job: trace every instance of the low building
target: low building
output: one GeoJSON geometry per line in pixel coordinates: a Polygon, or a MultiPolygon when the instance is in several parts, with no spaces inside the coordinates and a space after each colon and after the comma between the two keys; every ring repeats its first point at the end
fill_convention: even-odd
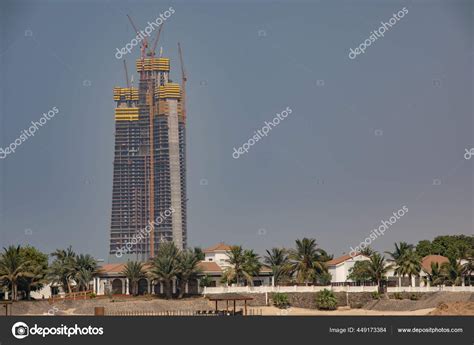
{"type": "Polygon", "coordinates": [[[366,261],[371,259],[363,254],[359,254],[353,257],[348,254],[344,255],[326,262],[327,268],[328,266],[328,271],[331,275],[331,285],[346,285],[354,282],[348,278],[350,271],[354,266],[356,262],[361,261],[366,261]]]}
{"type": "MultiPolygon", "coordinates": [[[[222,276],[225,270],[231,267],[228,261],[229,258],[227,253],[231,247],[224,243],[219,243],[204,250],[205,258],[199,264],[200,272],[195,279],[191,279],[186,285],[185,294],[197,294],[201,293],[203,289],[201,282],[206,281],[206,285],[210,287],[217,287],[225,285],[222,281],[222,276]]],[[[125,263],[111,263],[102,265],[99,272],[93,280],[93,291],[98,295],[102,295],[110,293],[127,295],[132,293],[129,281],[123,273],[125,267],[125,263]]],[[[151,277],[144,277],[138,281],[138,295],[155,294],[160,295],[164,293],[164,287],[162,283],[154,281],[151,277]]],[[[272,279],[272,271],[267,267],[263,266],[259,275],[253,278],[253,286],[271,285],[272,279]]],[[[178,293],[178,284],[173,279],[172,290],[173,294],[178,293]]],[[[145,264],[143,269],[147,272],[150,268],[150,264],[145,264]]]]}

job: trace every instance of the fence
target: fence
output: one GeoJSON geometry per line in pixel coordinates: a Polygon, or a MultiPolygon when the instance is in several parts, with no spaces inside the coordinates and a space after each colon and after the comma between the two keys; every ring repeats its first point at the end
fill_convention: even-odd
{"type": "MultiPolygon", "coordinates": [[[[378,291],[378,286],[242,286],[244,287],[231,286],[227,287],[223,286],[221,287],[205,287],[202,293],[205,295],[212,294],[235,293],[291,293],[318,292],[325,289],[337,292],[347,292],[351,293],[362,292],[369,292],[378,291]]],[[[456,292],[474,292],[474,286],[438,286],[434,287],[388,287],[386,292],[435,292],[439,291],[456,292]]]]}
{"type": "Polygon", "coordinates": [[[86,299],[90,298],[90,297],[93,292],[92,290],[88,290],[88,291],[75,292],[58,295],[47,298],[50,303],[61,300],[71,300],[86,299]]]}
{"type": "MultiPolygon", "coordinates": [[[[213,310],[180,310],[158,311],[105,311],[105,308],[100,307],[95,309],[95,315],[98,316],[232,316],[232,311],[227,311],[221,310],[217,311],[213,310]]],[[[263,313],[261,309],[250,308],[248,311],[248,316],[262,316],[263,313]]],[[[243,315],[243,312],[239,312],[235,315],[243,315]]]]}

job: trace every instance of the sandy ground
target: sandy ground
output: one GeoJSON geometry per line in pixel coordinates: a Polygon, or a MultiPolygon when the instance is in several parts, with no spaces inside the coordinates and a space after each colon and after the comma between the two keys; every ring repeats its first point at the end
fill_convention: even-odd
{"type": "Polygon", "coordinates": [[[465,303],[459,302],[455,302],[453,303],[442,303],[434,310],[429,314],[432,315],[470,315],[474,316],[474,302],[469,302],[465,303]]]}
{"type": "MultiPolygon", "coordinates": [[[[249,306],[253,315],[276,316],[309,316],[313,315],[342,316],[376,316],[391,315],[395,316],[430,315],[474,315],[474,293],[437,293],[416,301],[408,300],[381,300],[368,302],[362,309],[351,309],[344,307],[334,311],[324,311],[294,307],[282,310],[272,306],[263,306],[253,305],[249,306]]],[[[127,312],[158,313],[170,311],[185,312],[214,310],[215,304],[202,297],[187,298],[180,300],[167,300],[151,297],[137,297],[135,298],[118,298],[111,300],[107,298],[100,298],[89,300],[63,301],[56,301],[51,304],[44,300],[36,301],[25,301],[15,302],[12,307],[13,315],[94,315],[94,307],[105,307],[106,313],[120,315],[127,312]]],[[[221,302],[219,306],[219,310],[225,310],[225,303],[221,302]]],[[[237,302],[237,310],[244,306],[237,302]]]]}
{"type": "Polygon", "coordinates": [[[292,307],[287,309],[282,310],[275,307],[263,307],[255,309],[261,309],[264,316],[310,316],[315,315],[338,316],[381,316],[385,315],[396,316],[405,316],[427,315],[435,309],[435,308],[422,309],[413,311],[382,311],[359,309],[348,309],[329,311],[325,311],[310,309],[296,308],[292,307]]]}

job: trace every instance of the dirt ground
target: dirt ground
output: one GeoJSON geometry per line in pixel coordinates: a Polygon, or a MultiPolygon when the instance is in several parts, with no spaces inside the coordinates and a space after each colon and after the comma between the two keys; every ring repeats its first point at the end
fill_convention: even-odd
{"type": "Polygon", "coordinates": [[[382,316],[386,315],[397,316],[404,316],[427,315],[435,308],[422,309],[414,311],[383,311],[359,309],[340,309],[332,311],[325,311],[313,309],[293,308],[293,307],[286,309],[281,310],[277,308],[273,307],[262,307],[263,315],[266,316],[319,316],[323,315],[332,316],[382,316]]]}
{"type": "Polygon", "coordinates": [[[430,315],[469,315],[474,316],[474,302],[456,302],[452,303],[441,303],[437,308],[430,312],[430,315]]]}
{"type": "MultiPolygon", "coordinates": [[[[322,311],[315,309],[309,309],[293,307],[281,310],[272,306],[256,306],[248,307],[257,315],[279,316],[316,315],[358,315],[362,316],[379,315],[474,315],[474,293],[448,293],[444,292],[428,295],[417,301],[407,300],[392,300],[384,299],[370,302],[360,309],[352,309],[344,307],[334,311],[322,311]]],[[[185,298],[180,300],[167,300],[149,296],[130,298],[99,298],[87,300],[65,301],[57,301],[52,304],[45,300],[35,301],[20,301],[13,304],[12,315],[94,315],[94,307],[104,307],[107,314],[126,312],[158,313],[169,311],[178,311],[189,312],[201,310],[215,310],[215,304],[210,302],[204,297],[185,298]]],[[[221,301],[218,307],[221,311],[226,309],[226,304],[221,301]]],[[[238,309],[242,307],[241,303],[237,303],[238,309]]]]}

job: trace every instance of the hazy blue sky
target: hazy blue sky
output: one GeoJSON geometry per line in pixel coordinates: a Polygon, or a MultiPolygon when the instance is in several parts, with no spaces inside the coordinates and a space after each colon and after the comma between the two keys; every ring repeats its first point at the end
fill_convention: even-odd
{"type": "MultiPolygon", "coordinates": [[[[122,63],[113,54],[134,37],[126,16],[129,12],[141,29],[172,5],[176,12],[166,21],[161,40],[165,56],[172,58],[172,79],[179,81],[176,41],[181,41],[188,77],[188,115],[187,132],[189,219],[189,245],[209,246],[219,241],[251,247],[262,253],[266,247],[293,246],[295,238],[314,237],[321,246],[337,256],[361,242],[381,221],[406,204],[409,212],[372,244],[377,250],[388,250],[396,240],[414,242],[444,234],[473,234],[473,160],[463,159],[464,149],[473,147],[473,36],[474,10],[473,1],[354,1],[272,2],[48,1],[12,1],[0,2],[0,146],[6,147],[45,112],[56,106],[61,112],[19,147],[15,153],[0,161],[0,246],[27,242],[47,252],[72,244],[77,251],[88,252],[100,258],[107,258],[111,206],[114,121],[113,87],[125,84],[122,63]],[[294,112],[238,160],[232,158],[233,146],[238,147],[288,105],[294,112]],[[348,59],[348,53],[404,6],[409,13],[354,60],[348,59]]],[[[140,53],[137,48],[127,56],[129,70],[134,72],[134,61],[140,53]]]]}

